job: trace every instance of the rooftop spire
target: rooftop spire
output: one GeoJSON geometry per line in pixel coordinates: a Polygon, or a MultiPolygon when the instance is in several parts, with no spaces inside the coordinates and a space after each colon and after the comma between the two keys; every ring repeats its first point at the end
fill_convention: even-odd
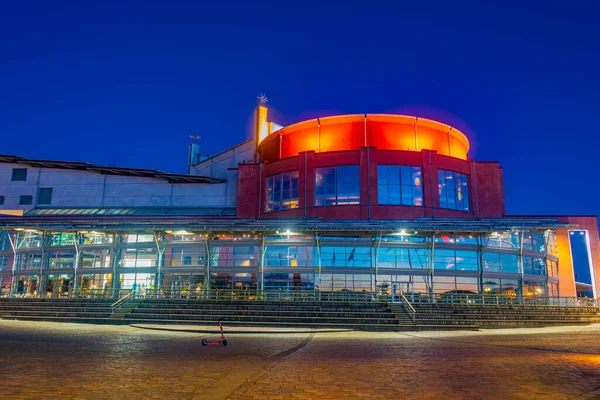
{"type": "Polygon", "coordinates": [[[262,105],[264,106],[268,101],[268,99],[264,93],[260,93],[257,97],[257,101],[258,105],[262,105]]]}

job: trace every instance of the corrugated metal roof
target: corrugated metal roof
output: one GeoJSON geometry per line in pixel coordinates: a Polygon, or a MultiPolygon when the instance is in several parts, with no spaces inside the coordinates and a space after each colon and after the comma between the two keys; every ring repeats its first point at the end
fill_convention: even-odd
{"type": "Polygon", "coordinates": [[[0,155],[0,163],[8,163],[19,164],[36,167],[56,169],[79,170],[93,172],[106,175],[115,175],[153,178],[167,181],[170,183],[208,183],[213,184],[226,182],[226,180],[204,176],[200,176],[177,174],[172,174],[157,170],[129,168],[101,166],[87,163],[66,161],[46,160],[38,160],[25,158],[12,155],[0,155]]]}

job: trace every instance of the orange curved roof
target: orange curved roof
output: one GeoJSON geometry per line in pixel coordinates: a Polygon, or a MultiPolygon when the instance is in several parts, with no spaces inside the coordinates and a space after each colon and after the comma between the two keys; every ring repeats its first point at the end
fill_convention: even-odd
{"type": "Polygon", "coordinates": [[[382,114],[357,114],[353,115],[332,116],[304,121],[285,127],[269,135],[258,145],[262,147],[265,158],[271,160],[294,156],[301,152],[313,150],[319,152],[346,150],[356,150],[364,146],[373,146],[383,150],[397,150],[420,151],[424,149],[434,150],[441,154],[463,159],[467,159],[469,144],[467,137],[457,129],[445,124],[428,119],[410,116],[382,114]]]}

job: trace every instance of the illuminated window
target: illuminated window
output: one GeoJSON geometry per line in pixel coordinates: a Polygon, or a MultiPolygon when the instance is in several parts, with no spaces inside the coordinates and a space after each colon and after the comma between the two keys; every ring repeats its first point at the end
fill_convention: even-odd
{"type": "Polygon", "coordinates": [[[423,206],[422,176],[421,167],[397,166],[390,166],[378,165],[378,204],[402,205],[423,206]]]}
{"type": "Polygon", "coordinates": [[[468,176],[460,173],[442,170],[438,170],[438,183],[440,203],[440,208],[453,209],[463,211],[470,211],[469,200],[469,193],[468,176]]]}
{"type": "Polygon", "coordinates": [[[292,171],[267,177],[266,212],[298,208],[298,171],[292,171]]]}
{"type": "Polygon", "coordinates": [[[344,205],[360,204],[360,181],[359,166],[340,166],[338,167],[315,168],[315,206],[344,205]]]}

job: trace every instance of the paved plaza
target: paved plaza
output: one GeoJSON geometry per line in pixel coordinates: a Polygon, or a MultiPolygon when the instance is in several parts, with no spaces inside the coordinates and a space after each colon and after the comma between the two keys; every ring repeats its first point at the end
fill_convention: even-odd
{"type": "Polygon", "coordinates": [[[16,321],[0,320],[0,399],[308,399],[369,398],[392,399],[600,399],[600,325],[554,328],[499,330],[472,332],[433,332],[387,333],[343,331],[334,332],[302,330],[273,329],[268,333],[256,333],[256,329],[238,329],[227,335],[229,346],[201,346],[201,338],[217,338],[216,330],[211,334],[198,332],[211,327],[169,326],[174,330],[144,329],[140,327],[16,321]]]}

